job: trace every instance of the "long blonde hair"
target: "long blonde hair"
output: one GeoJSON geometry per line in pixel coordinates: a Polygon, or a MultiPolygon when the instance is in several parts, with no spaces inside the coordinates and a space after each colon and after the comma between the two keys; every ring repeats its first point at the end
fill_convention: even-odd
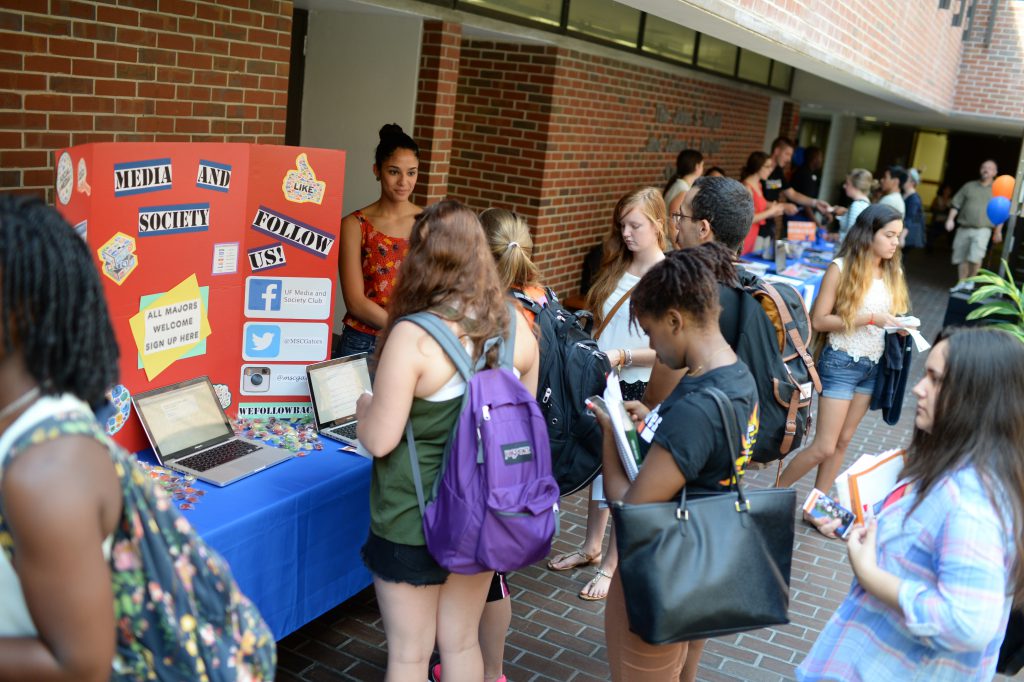
{"type": "Polygon", "coordinates": [[[604,243],[601,267],[595,280],[587,295],[587,307],[593,313],[595,326],[599,327],[603,321],[603,306],[632,262],[633,254],[626,246],[622,236],[622,220],[624,215],[638,207],[642,214],[651,221],[657,230],[659,247],[664,252],[667,248],[667,211],[663,197],[659,189],[651,187],[647,187],[625,194],[617,203],[614,210],[611,230],[604,243]]]}
{"type": "Polygon", "coordinates": [[[495,261],[500,282],[503,289],[516,288],[520,289],[539,284],[539,270],[532,260],[533,242],[529,229],[524,219],[512,211],[500,208],[490,208],[481,213],[479,218],[484,230],[488,246],[495,261]]]}
{"type": "MultiPolygon", "coordinates": [[[[843,320],[845,331],[852,331],[854,320],[874,279],[872,248],[874,236],[890,222],[902,220],[898,210],[886,205],[875,204],[862,211],[844,241],[837,256],[844,259],[836,294],[835,313],[843,320]]],[[[897,249],[892,258],[882,261],[882,278],[891,297],[891,314],[900,315],[909,312],[909,297],[901,261],[901,250],[897,249]]]]}

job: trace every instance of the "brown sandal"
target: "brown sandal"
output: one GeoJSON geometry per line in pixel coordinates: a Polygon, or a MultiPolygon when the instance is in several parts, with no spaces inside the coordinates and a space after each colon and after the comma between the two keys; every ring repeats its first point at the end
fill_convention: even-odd
{"type": "Polygon", "coordinates": [[[599,563],[601,555],[592,556],[586,555],[582,550],[578,549],[573,551],[561,554],[553,558],[547,562],[547,569],[554,571],[567,571],[599,563]],[[577,556],[581,559],[574,562],[567,566],[556,566],[556,564],[561,564],[577,556]]]}
{"type": "Polygon", "coordinates": [[[606,599],[608,592],[606,591],[604,595],[598,596],[593,596],[588,593],[591,587],[596,587],[596,583],[602,578],[607,578],[609,581],[609,589],[612,575],[599,568],[596,571],[596,575],[585,585],[578,595],[580,599],[588,601],[598,601],[606,599]]]}

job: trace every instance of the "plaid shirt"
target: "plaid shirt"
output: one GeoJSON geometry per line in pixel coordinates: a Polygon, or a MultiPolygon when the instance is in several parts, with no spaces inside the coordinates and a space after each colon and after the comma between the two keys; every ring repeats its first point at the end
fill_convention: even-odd
{"type": "Polygon", "coordinates": [[[878,516],[878,565],[901,579],[898,610],[890,608],[862,588],[855,577],[849,595],[834,614],[797,671],[797,680],[841,680],[845,682],[887,680],[941,682],[992,680],[1011,605],[1007,584],[1015,554],[1011,510],[993,506],[975,469],[967,467],[941,479],[911,516],[907,514],[917,497],[913,490],[885,507],[878,516]]]}

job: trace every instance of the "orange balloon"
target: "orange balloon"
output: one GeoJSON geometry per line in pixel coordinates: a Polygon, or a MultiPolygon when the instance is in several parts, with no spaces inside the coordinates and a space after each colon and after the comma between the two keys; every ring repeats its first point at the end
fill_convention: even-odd
{"type": "Polygon", "coordinates": [[[1000,196],[1011,199],[1015,183],[1014,177],[1009,175],[1001,175],[995,179],[992,186],[993,196],[1000,196]]]}

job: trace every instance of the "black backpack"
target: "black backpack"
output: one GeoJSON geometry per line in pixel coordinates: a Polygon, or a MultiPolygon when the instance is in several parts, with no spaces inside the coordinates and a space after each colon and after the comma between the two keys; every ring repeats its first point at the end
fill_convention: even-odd
{"type": "Polygon", "coordinates": [[[811,337],[810,320],[799,292],[792,286],[782,283],[772,283],[737,267],[742,289],[747,295],[741,297],[738,338],[735,350],[754,376],[759,396],[759,429],[752,460],[764,464],[781,459],[800,446],[811,425],[811,402],[814,392],[820,393],[821,385],[814,361],[808,349],[811,337]]]}
{"type": "Polygon", "coordinates": [[[523,308],[534,313],[540,340],[540,363],[537,395],[548,429],[552,460],[552,473],[558,483],[561,495],[571,494],[589,485],[599,472],[602,464],[602,433],[595,419],[586,410],[584,401],[592,395],[603,395],[610,366],[608,359],[588,333],[593,319],[588,311],[570,312],[561,305],[553,291],[545,287],[548,304],[542,307],[522,291],[513,290],[513,294],[523,308]]]}

